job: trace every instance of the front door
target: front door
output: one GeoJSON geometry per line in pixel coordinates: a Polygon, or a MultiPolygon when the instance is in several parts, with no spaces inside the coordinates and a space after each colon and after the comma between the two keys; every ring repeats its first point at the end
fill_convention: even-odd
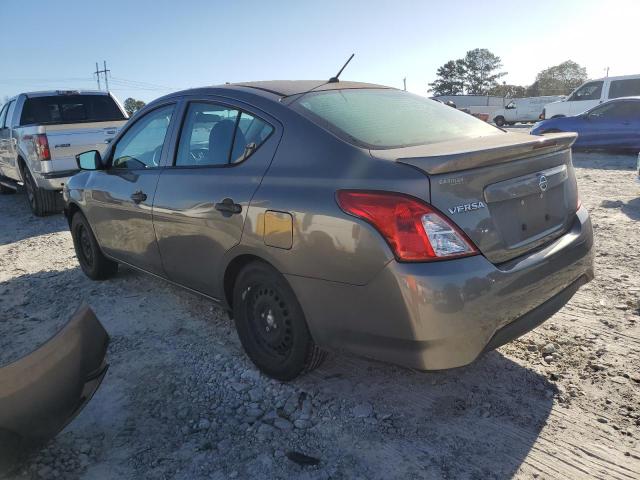
{"type": "Polygon", "coordinates": [[[567,105],[569,108],[569,115],[578,115],[602,103],[603,89],[604,81],[593,81],[585,84],[573,93],[567,100],[567,105]]]}
{"type": "Polygon", "coordinates": [[[194,99],[187,105],[180,137],[177,142],[174,155],[160,176],[154,202],[154,224],[164,268],[168,279],[211,296],[216,296],[220,263],[225,252],[240,242],[249,203],[273,157],[279,141],[280,131],[275,120],[267,120],[265,115],[250,113],[237,106],[194,99]]]}
{"type": "Polygon", "coordinates": [[[108,169],[94,172],[87,184],[87,204],[85,212],[100,244],[105,253],[116,259],[159,275],[163,275],[161,262],[152,221],[152,206],[163,158],[166,154],[175,105],[172,103],[158,107],[134,121],[107,154],[106,163],[108,169]]]}

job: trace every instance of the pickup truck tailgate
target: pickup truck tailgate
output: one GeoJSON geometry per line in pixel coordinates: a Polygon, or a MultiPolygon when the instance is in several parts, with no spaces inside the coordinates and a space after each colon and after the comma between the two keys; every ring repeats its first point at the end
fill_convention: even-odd
{"type": "Polygon", "coordinates": [[[47,125],[46,130],[51,156],[52,167],[56,170],[69,170],[77,168],[75,159],[75,155],[94,148],[102,153],[126,121],[111,121],[109,122],[102,122],[75,124],[47,125]]]}

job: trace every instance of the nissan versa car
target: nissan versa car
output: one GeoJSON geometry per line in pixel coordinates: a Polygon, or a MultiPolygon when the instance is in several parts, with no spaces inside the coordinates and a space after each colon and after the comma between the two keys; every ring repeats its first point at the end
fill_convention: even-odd
{"type": "Polygon", "coordinates": [[[96,150],[77,155],[80,172],[64,188],[65,208],[81,269],[92,279],[106,279],[124,263],[209,297],[231,310],[244,350],[265,374],[285,381],[320,364],[326,350],[342,350],[419,369],[442,369],[467,365],[479,355],[529,331],[562,307],[580,287],[592,278],[592,229],[587,211],[580,204],[570,148],[576,137],[572,132],[538,136],[506,132],[432,100],[387,87],[334,81],[275,81],[228,85],[177,92],[152,102],[133,117],[101,156],[96,150]]]}

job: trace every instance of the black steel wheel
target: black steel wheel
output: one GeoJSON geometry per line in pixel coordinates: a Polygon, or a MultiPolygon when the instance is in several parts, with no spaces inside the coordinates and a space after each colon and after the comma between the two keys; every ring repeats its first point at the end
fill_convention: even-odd
{"type": "Polygon", "coordinates": [[[104,256],[101,250],[87,220],[82,213],[76,212],[73,216],[71,224],[71,231],[75,250],[80,266],[85,274],[90,278],[94,280],[100,280],[108,278],[116,273],[118,269],[118,264],[104,256]]]}
{"type": "Polygon", "coordinates": [[[316,346],[308,329],[303,312],[293,292],[283,276],[268,264],[261,262],[253,262],[245,267],[239,274],[235,285],[233,297],[233,309],[236,326],[241,342],[247,354],[257,367],[267,375],[280,380],[290,380],[302,373],[318,367],[326,354],[316,346]]]}

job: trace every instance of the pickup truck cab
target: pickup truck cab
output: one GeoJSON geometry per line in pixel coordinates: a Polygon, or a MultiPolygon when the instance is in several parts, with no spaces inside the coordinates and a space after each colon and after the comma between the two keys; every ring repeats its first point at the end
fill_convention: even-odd
{"type": "Polygon", "coordinates": [[[72,90],[23,93],[12,98],[0,109],[0,194],[13,193],[21,184],[25,187],[30,206],[35,215],[41,216],[61,210],[62,204],[61,192],[69,177],[78,172],[74,155],[89,149],[103,151],[127,120],[127,114],[115,97],[108,92],[72,90]]]}
{"type": "Polygon", "coordinates": [[[572,92],[565,100],[553,102],[546,105],[540,117],[541,120],[576,115],[583,113],[600,104],[613,99],[627,97],[640,96],[640,74],[634,75],[602,78],[588,81],[583,84],[572,92]]]}
{"type": "Polygon", "coordinates": [[[541,96],[539,97],[515,98],[510,100],[506,99],[506,104],[503,108],[496,110],[493,114],[492,119],[495,124],[500,127],[513,124],[520,122],[537,122],[546,104],[565,98],[561,96],[541,96]]]}

